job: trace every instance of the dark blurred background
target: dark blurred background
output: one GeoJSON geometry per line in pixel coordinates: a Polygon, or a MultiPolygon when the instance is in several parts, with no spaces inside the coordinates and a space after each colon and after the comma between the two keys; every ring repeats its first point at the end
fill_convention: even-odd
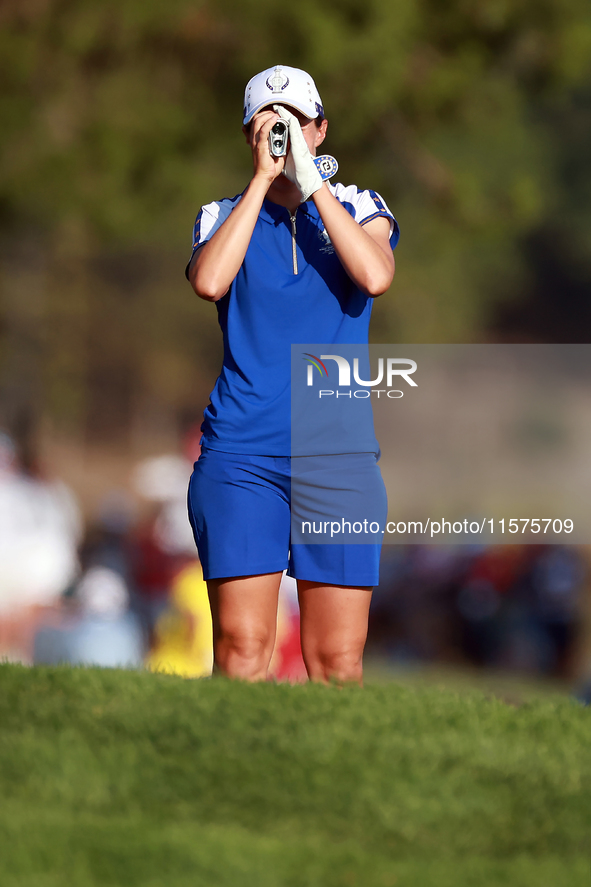
{"type": "MultiPolygon", "coordinates": [[[[131,476],[135,465],[165,454],[195,458],[195,430],[219,367],[221,348],[215,309],[194,296],[183,275],[195,216],[202,203],[241,192],[250,174],[250,155],[240,131],[243,88],[253,73],[280,62],[308,69],[317,82],[330,124],[326,147],[340,163],[339,181],[378,190],[396,214],[402,230],[394,285],[376,304],[372,326],[373,342],[588,342],[591,328],[591,166],[588,161],[591,126],[591,8],[585,0],[456,0],[348,0],[278,4],[264,0],[218,3],[165,0],[5,0],[0,5],[0,284],[0,428],[4,433],[4,476],[51,486],[60,480],[77,506],[78,530],[71,529],[70,586],[84,574],[81,542],[96,527],[129,535],[164,506],[160,493],[144,497],[131,476]]],[[[392,591],[413,581],[389,564],[392,591]]],[[[579,586],[584,589],[586,552],[577,550],[579,586]]],[[[15,507],[4,506],[5,531],[15,507]]],[[[392,651],[382,636],[375,644],[392,651]]],[[[400,550],[394,558],[417,558],[400,550]]]]}

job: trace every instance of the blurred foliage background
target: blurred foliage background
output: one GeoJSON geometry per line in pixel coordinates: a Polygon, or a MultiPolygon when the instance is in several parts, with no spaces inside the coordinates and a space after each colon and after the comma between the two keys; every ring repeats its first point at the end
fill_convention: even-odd
{"type": "Polygon", "coordinates": [[[250,156],[240,129],[244,85],[255,72],[280,62],[308,69],[317,82],[330,123],[326,149],[340,160],[339,181],[379,190],[396,214],[402,230],[393,289],[375,305],[373,342],[589,341],[591,264],[591,167],[588,161],[591,126],[591,8],[586,0],[333,0],[286,5],[263,0],[2,0],[0,7],[0,277],[3,291],[0,321],[0,423],[27,444],[41,437],[138,454],[178,439],[186,425],[200,416],[217,371],[221,352],[215,308],[196,299],[183,276],[195,216],[201,204],[242,191],[250,177],[250,156]]]}

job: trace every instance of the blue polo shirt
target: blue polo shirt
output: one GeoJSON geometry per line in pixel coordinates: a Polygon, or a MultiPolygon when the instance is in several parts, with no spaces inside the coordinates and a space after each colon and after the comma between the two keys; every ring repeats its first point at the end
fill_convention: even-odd
{"type": "MultiPolygon", "coordinates": [[[[261,209],[242,265],[228,292],[216,304],[224,345],[223,366],[204,414],[203,443],[211,449],[238,454],[289,456],[291,448],[291,345],[297,343],[366,344],[373,300],[360,291],[347,275],[336,254],[313,201],[301,204],[295,213],[295,227],[286,208],[265,200],[261,209]]],[[[329,185],[331,192],[361,225],[383,215],[390,220],[392,249],[400,237],[398,225],[381,197],[376,192],[338,185],[329,185]]],[[[193,252],[209,240],[227,218],[243,195],[203,206],[194,226],[193,252]]]]}

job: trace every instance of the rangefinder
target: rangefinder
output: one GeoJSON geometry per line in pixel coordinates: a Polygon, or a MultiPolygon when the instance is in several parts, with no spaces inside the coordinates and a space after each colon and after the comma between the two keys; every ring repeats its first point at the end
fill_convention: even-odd
{"type": "Polygon", "coordinates": [[[272,127],[269,136],[269,149],[272,156],[277,157],[281,157],[287,154],[288,135],[289,133],[288,123],[283,119],[279,119],[272,127]]]}

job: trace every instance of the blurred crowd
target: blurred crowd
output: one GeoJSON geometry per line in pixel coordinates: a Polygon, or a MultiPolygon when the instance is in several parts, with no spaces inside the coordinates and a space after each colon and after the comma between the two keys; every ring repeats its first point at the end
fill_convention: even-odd
{"type": "Polygon", "coordinates": [[[380,586],[375,590],[371,615],[370,638],[372,650],[402,664],[420,661],[456,663],[550,676],[571,680],[577,678],[579,643],[582,626],[586,576],[585,562],[579,548],[558,545],[452,546],[391,546],[384,547],[380,586]]]}
{"type": "MultiPolygon", "coordinates": [[[[193,463],[199,456],[198,434],[188,435],[185,455],[171,454],[141,460],[134,468],[128,490],[112,490],[105,495],[91,519],[84,521],[73,493],[62,481],[47,477],[37,467],[24,464],[11,437],[0,431],[0,658],[27,663],[59,663],[139,667],[197,677],[212,673],[212,626],[206,589],[186,513],[186,490],[193,463]]],[[[382,557],[381,583],[373,595],[367,651],[397,664],[444,662],[558,677],[571,682],[583,676],[577,660],[587,577],[581,549],[559,545],[463,546],[385,546],[382,557]]],[[[306,679],[299,641],[299,616],[295,583],[285,576],[281,588],[277,642],[272,667],[275,679],[297,682],[306,679]]]]}
{"type": "MultiPolygon", "coordinates": [[[[142,668],[194,677],[210,675],[213,666],[212,625],[206,588],[187,516],[186,495],[193,462],[199,456],[198,436],[188,435],[184,455],[168,454],[141,460],[133,470],[128,490],[112,490],[105,495],[91,519],[84,522],[74,494],[63,482],[46,477],[39,469],[24,465],[10,436],[0,432],[0,658],[31,664],[64,663],[142,668]]],[[[281,588],[276,647],[272,663],[274,678],[299,682],[306,678],[299,640],[299,616],[295,583],[285,576],[281,588]]]]}

